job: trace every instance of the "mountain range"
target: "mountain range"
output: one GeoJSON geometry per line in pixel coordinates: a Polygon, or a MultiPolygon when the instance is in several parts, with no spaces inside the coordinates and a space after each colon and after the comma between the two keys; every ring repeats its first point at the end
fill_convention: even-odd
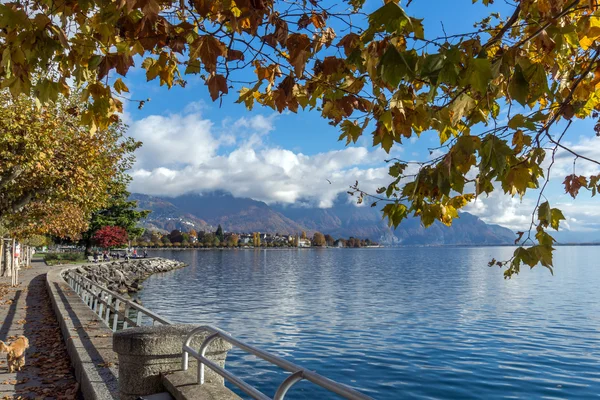
{"type": "Polygon", "coordinates": [[[511,230],[497,225],[487,224],[474,215],[464,212],[448,227],[438,222],[427,228],[422,227],[419,218],[411,217],[401,223],[397,229],[389,228],[378,207],[359,206],[349,203],[345,197],[338,198],[333,207],[328,209],[288,205],[271,205],[248,198],[239,198],[220,191],[206,194],[188,194],[175,197],[159,197],[133,193],[130,198],[137,201],[139,208],[153,211],[143,223],[147,229],[165,232],[175,229],[187,231],[192,228],[198,231],[215,230],[219,224],[227,231],[242,232],[265,232],[285,234],[295,234],[305,230],[309,235],[316,231],[335,237],[349,237],[366,238],[386,244],[407,245],[477,245],[512,244],[516,236],[511,230]]]}

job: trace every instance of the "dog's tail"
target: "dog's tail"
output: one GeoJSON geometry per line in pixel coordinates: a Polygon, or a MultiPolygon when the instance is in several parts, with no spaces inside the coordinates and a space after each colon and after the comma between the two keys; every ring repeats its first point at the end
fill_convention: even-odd
{"type": "Polygon", "coordinates": [[[9,351],[9,347],[6,344],[6,343],[0,340],[0,353],[7,353],[9,351]]]}

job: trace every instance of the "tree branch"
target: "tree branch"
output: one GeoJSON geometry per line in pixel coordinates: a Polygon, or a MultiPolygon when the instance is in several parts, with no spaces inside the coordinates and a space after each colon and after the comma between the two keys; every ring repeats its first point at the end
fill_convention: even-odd
{"type": "Polygon", "coordinates": [[[17,178],[23,173],[25,169],[21,166],[17,166],[13,168],[8,172],[0,176],[0,189],[4,188],[6,186],[17,178]]]}
{"type": "Polygon", "coordinates": [[[484,50],[489,47],[498,41],[501,40],[504,35],[514,24],[518,19],[521,10],[521,6],[522,5],[518,4],[513,14],[505,24],[496,35],[489,40],[483,47],[484,50]]]}

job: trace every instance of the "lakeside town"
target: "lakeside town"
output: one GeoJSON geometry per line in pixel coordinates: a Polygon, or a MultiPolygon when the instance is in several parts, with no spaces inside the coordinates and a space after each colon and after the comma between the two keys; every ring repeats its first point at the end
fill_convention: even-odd
{"type": "Polygon", "coordinates": [[[351,237],[347,238],[335,238],[328,234],[314,232],[312,236],[303,231],[294,235],[275,233],[253,232],[249,233],[224,231],[220,225],[215,232],[197,231],[193,229],[185,232],[176,229],[168,233],[161,233],[157,231],[145,231],[141,236],[130,241],[130,247],[157,248],[275,248],[296,247],[300,248],[319,247],[354,248],[371,247],[384,247],[378,243],[370,240],[351,237]]]}

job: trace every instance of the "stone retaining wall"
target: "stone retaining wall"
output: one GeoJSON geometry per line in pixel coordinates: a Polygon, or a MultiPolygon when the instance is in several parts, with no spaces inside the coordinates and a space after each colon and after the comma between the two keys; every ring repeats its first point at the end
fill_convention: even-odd
{"type": "Polygon", "coordinates": [[[62,276],[65,271],[75,269],[91,280],[105,286],[110,290],[126,293],[131,293],[141,289],[141,282],[154,273],[166,272],[185,266],[185,264],[175,261],[157,258],[150,258],[94,264],[90,263],[48,271],[46,282],[53,308],[60,326],[81,392],[86,400],[107,399],[118,399],[118,356],[112,349],[113,333],[104,323],[81,299],[77,294],[65,281],[62,276]]]}
{"type": "Polygon", "coordinates": [[[51,301],[61,329],[80,389],[86,400],[107,400],[118,399],[118,359],[112,348],[113,333],[100,319],[79,297],[62,278],[62,272],[75,267],[51,271],[47,275],[47,286],[51,301]]]}
{"type": "MultiPolygon", "coordinates": [[[[180,268],[184,264],[166,259],[146,259],[120,263],[109,263],[78,265],[48,272],[46,282],[51,301],[60,326],[81,392],[85,400],[133,400],[142,395],[148,395],[167,390],[178,400],[242,400],[224,386],[223,378],[207,368],[205,385],[196,385],[197,361],[190,359],[189,371],[181,371],[182,344],[187,334],[198,326],[192,325],[171,325],[131,328],[114,334],[66,282],[62,276],[65,271],[75,269],[90,279],[114,291],[134,292],[140,288],[139,282],[154,273],[180,268]]],[[[208,347],[206,357],[224,368],[226,356],[231,346],[218,338],[208,347]]],[[[192,342],[192,347],[198,347],[209,333],[201,332],[192,342]]]]}
{"type": "Polygon", "coordinates": [[[178,261],[161,258],[147,258],[143,259],[132,259],[128,261],[122,260],[96,264],[91,263],[76,267],[77,272],[96,283],[101,285],[114,292],[122,294],[134,293],[142,289],[141,283],[150,276],[154,274],[167,272],[184,267],[186,264],[178,261]]]}

